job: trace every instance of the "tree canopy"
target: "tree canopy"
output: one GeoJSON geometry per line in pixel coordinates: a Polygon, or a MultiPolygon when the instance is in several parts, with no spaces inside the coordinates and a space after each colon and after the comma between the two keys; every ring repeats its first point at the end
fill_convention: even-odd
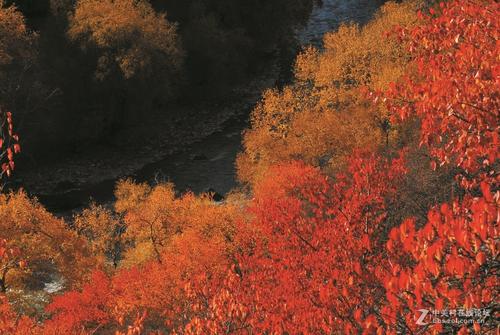
{"type": "MultiPolygon", "coordinates": [[[[83,48],[97,48],[100,54],[97,63],[96,75],[101,78],[118,68],[124,77],[128,79],[140,75],[146,76],[157,71],[162,71],[162,75],[167,76],[175,75],[179,71],[182,61],[182,53],[176,31],[176,25],[167,21],[165,15],[157,14],[147,1],[134,1],[130,0],[108,1],[79,0],[76,4],[75,11],[71,19],[68,34],[71,40],[80,42],[83,48]]],[[[175,77],[168,80],[175,81],[175,77]]]]}

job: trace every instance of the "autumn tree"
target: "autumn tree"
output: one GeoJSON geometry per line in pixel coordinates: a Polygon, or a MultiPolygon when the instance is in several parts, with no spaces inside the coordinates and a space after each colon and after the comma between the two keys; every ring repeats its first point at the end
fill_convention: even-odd
{"type": "Polygon", "coordinates": [[[402,225],[391,231],[387,247],[391,260],[391,270],[384,279],[386,290],[387,304],[381,308],[385,332],[392,333],[415,331],[417,326],[413,319],[419,309],[426,308],[430,311],[448,311],[448,316],[475,321],[467,324],[433,324],[429,318],[423,320],[425,331],[435,334],[445,332],[466,334],[472,331],[476,333],[492,333],[498,330],[494,315],[498,298],[498,219],[500,195],[498,189],[498,108],[499,102],[497,64],[499,4],[492,1],[454,1],[441,4],[439,12],[432,10],[422,25],[412,30],[401,30],[400,35],[408,44],[418,70],[418,78],[410,77],[399,85],[394,85],[385,95],[387,104],[396,118],[408,118],[415,114],[422,118],[421,143],[429,147],[434,158],[433,167],[450,165],[459,169],[458,179],[464,188],[461,197],[432,208],[424,225],[416,225],[413,218],[405,220],[402,225]],[[474,312],[471,319],[470,311],[480,310],[481,316],[474,312]]]}
{"type": "MultiPolygon", "coordinates": [[[[33,320],[26,316],[21,316],[13,310],[12,306],[9,302],[8,298],[5,296],[6,284],[4,280],[0,280],[0,333],[8,335],[16,335],[35,334],[34,330],[35,326],[33,320]]],[[[11,247],[7,240],[3,239],[0,239],[0,270],[2,274],[15,267],[21,268],[25,268],[27,264],[20,250],[15,247],[11,247]]]]}
{"type": "MultiPolygon", "coordinates": [[[[61,88],[65,88],[61,103],[72,106],[64,111],[54,110],[57,125],[64,119],[73,131],[68,131],[68,126],[58,129],[70,146],[81,146],[82,142],[93,141],[121,130],[126,125],[143,123],[142,114],[137,110],[144,110],[150,113],[159,113],[158,106],[169,101],[175,96],[183,80],[182,69],[183,53],[175,24],[167,20],[166,14],[157,12],[151,6],[147,0],[140,1],[126,0],[114,1],[80,0],[73,3],[66,1],[52,4],[56,12],[54,20],[47,23],[47,33],[55,37],[43,39],[47,63],[62,75],[52,80],[61,88]],[[73,74],[66,74],[67,68],[72,68],[73,74]],[[65,56],[60,58],[53,49],[65,56]]],[[[162,113],[168,112],[162,108],[162,113]]]]}
{"type": "MultiPolygon", "coordinates": [[[[269,93],[258,111],[264,116],[253,121],[275,137],[250,132],[247,137],[264,146],[252,157],[262,166],[241,171],[253,184],[251,201],[230,199],[221,205],[189,193],[177,197],[172,184],[152,186],[124,181],[117,186],[114,212],[94,207],[75,219],[79,237],[22,194],[4,195],[0,206],[0,256],[0,267],[8,269],[7,284],[42,259],[53,259],[56,265],[63,264],[56,248],[85,246],[87,238],[98,253],[106,252],[113,237],[111,228],[119,220],[126,231],[125,258],[116,274],[95,271],[88,285],[55,298],[46,311],[51,314],[42,327],[44,335],[65,333],[134,335],[144,333],[203,334],[315,334],[484,333],[498,332],[498,233],[500,194],[498,187],[498,124],[497,21],[499,6],[495,1],[466,0],[449,2],[418,19],[403,15],[411,4],[388,4],[374,24],[389,27],[398,16],[406,27],[398,28],[399,36],[388,34],[372,46],[364,35],[369,33],[349,26],[327,37],[332,53],[309,50],[297,61],[297,76],[303,78],[302,86],[269,93]],[[354,150],[359,144],[345,144],[343,169],[326,169],[313,145],[321,146],[329,137],[313,137],[315,124],[306,136],[297,136],[295,121],[312,109],[342,111],[328,106],[328,102],[372,116],[391,131],[377,135],[383,148],[363,144],[365,150],[354,150]],[[399,146],[412,145],[416,134],[437,164],[459,175],[447,202],[432,193],[433,188],[406,187],[410,184],[430,184],[441,179],[419,179],[416,170],[425,168],[427,161],[416,164],[411,148],[396,152],[399,146]],[[485,322],[437,324],[428,319],[417,325],[414,319],[421,309],[453,312],[463,320],[471,310],[480,310],[485,322]],[[412,192],[418,194],[419,217],[404,207],[412,192]],[[293,142],[292,138],[308,139],[284,156],[277,149],[293,142]],[[356,41],[349,47],[344,36],[362,36],[368,53],[356,41]],[[373,92],[374,107],[359,90],[360,83],[373,92]],[[392,45],[387,52],[380,44],[387,38],[392,45]],[[378,66],[366,69],[363,60],[378,66]],[[269,149],[280,138],[283,142],[269,149]]],[[[31,326],[30,320],[16,318],[4,298],[0,302],[0,330],[16,334],[31,326]]],[[[335,128],[356,126],[348,116],[333,116],[324,120],[335,120],[335,128]]],[[[346,141],[358,139],[346,135],[346,141]]]]}
{"type": "Polygon", "coordinates": [[[455,2],[441,4],[440,15],[427,17],[425,23],[414,29],[400,29],[401,41],[407,44],[418,70],[414,76],[410,74],[398,85],[392,85],[390,90],[384,96],[388,107],[396,118],[406,119],[417,115],[421,120],[421,144],[430,147],[434,160],[434,168],[438,165],[450,164],[462,169],[463,186],[478,186],[477,181],[488,179],[492,182],[498,181],[498,124],[500,105],[498,62],[498,22],[499,4],[488,1],[465,1],[459,5],[455,2]]]}
{"type": "MultiPolygon", "coordinates": [[[[391,271],[385,279],[386,294],[388,303],[383,307],[382,312],[389,332],[395,334],[399,332],[415,331],[422,325],[416,325],[414,319],[422,308],[432,311],[452,310],[456,313],[448,317],[466,317],[475,322],[472,327],[475,333],[493,333],[497,326],[494,321],[494,312],[499,296],[498,285],[499,285],[497,264],[498,258],[498,241],[495,240],[498,235],[499,193],[492,194],[488,186],[484,184],[482,197],[476,198],[468,197],[461,202],[457,201],[450,205],[444,204],[429,211],[428,222],[420,229],[416,229],[414,221],[410,219],[391,232],[387,246],[391,259],[391,271]],[[480,310],[481,316],[467,314],[473,309],[480,310]]],[[[431,324],[430,316],[424,320],[426,332],[433,333],[451,332],[456,333],[466,333],[468,327],[460,324],[431,324]]]]}
{"type": "Polygon", "coordinates": [[[221,333],[225,329],[230,329],[229,333],[243,334],[247,332],[269,333],[314,334],[338,332],[350,333],[362,328],[357,324],[361,317],[373,314],[377,302],[384,294],[383,287],[375,279],[379,266],[386,261],[380,252],[383,248],[383,241],[388,231],[386,209],[404,170],[401,159],[388,162],[373,155],[359,153],[350,160],[349,170],[332,180],[325,176],[317,169],[298,163],[272,168],[267,177],[256,185],[255,196],[250,209],[256,218],[252,223],[260,229],[253,249],[248,254],[242,253],[234,270],[239,279],[228,280],[233,286],[214,295],[210,301],[210,309],[193,320],[184,330],[188,334],[221,333]],[[232,304],[224,303],[229,299],[234,299],[232,304]]]}
{"type": "Polygon", "coordinates": [[[124,247],[122,239],[124,228],[119,219],[112,211],[95,204],[90,204],[92,205],[74,217],[73,222],[73,229],[81,236],[87,238],[92,249],[92,254],[96,256],[101,257],[103,261],[107,260],[111,261],[112,265],[116,268],[121,257],[121,251],[124,247]]]}
{"type": "Polygon", "coordinates": [[[54,217],[34,200],[28,198],[23,192],[0,195],[0,239],[4,240],[6,244],[3,248],[15,251],[2,266],[2,271],[0,275],[0,287],[3,293],[12,288],[36,288],[43,284],[44,277],[48,274],[53,280],[57,276],[61,276],[66,285],[70,287],[84,280],[86,271],[95,267],[96,263],[87,246],[86,241],[80,238],[72,231],[66,225],[63,221],[54,217]]]}
{"type": "Polygon", "coordinates": [[[36,39],[36,35],[29,31],[25,23],[24,16],[13,6],[6,7],[2,6],[0,9],[0,77],[1,81],[0,92],[3,106],[15,87],[19,82],[21,74],[26,71],[33,61],[33,57],[35,56],[34,43],[36,39]]]}
{"type": "MultiPolygon", "coordinates": [[[[0,333],[8,335],[19,335],[34,334],[33,330],[34,326],[34,321],[25,316],[19,317],[13,310],[5,296],[0,295],[0,333]]],[[[0,255],[0,262],[2,258],[0,255]]]]}
{"type": "Polygon", "coordinates": [[[169,239],[175,234],[181,232],[181,227],[177,225],[171,219],[174,215],[175,211],[174,207],[175,193],[172,184],[161,185],[152,189],[145,184],[135,184],[130,181],[125,181],[118,184],[116,191],[117,201],[115,205],[115,210],[124,215],[124,221],[126,229],[125,238],[133,244],[133,248],[128,250],[125,262],[136,262],[140,263],[154,257],[161,262],[161,249],[167,245],[169,239]]]}
{"type": "Polygon", "coordinates": [[[242,220],[238,203],[215,204],[206,196],[199,197],[189,194],[179,197],[174,196],[169,185],[162,185],[151,188],[140,185],[135,185],[128,181],[121,183],[117,190],[118,201],[115,208],[122,213],[130,239],[136,238],[132,252],[128,251],[118,271],[111,276],[101,272],[94,273],[91,283],[80,290],[68,292],[54,300],[47,310],[53,316],[45,323],[46,328],[68,333],[80,330],[91,331],[98,328],[101,334],[114,334],[117,329],[126,333],[127,326],[140,322],[142,331],[169,331],[185,325],[191,318],[191,296],[183,289],[188,282],[196,282],[199,286],[222,282],[235,254],[239,247],[236,237],[236,223],[242,220]],[[160,242],[154,246],[150,236],[152,227],[160,242]],[[152,225],[146,222],[158,217],[164,220],[152,221],[152,225]],[[156,246],[158,254],[153,250],[156,246]]]}
{"type": "Polygon", "coordinates": [[[169,183],[158,185],[152,188],[144,184],[136,184],[128,180],[118,184],[115,192],[117,199],[115,206],[115,211],[123,216],[123,222],[125,231],[124,238],[131,247],[125,251],[125,257],[123,264],[131,265],[138,264],[153,258],[162,263],[162,253],[169,248],[177,236],[186,234],[186,230],[206,228],[205,234],[211,234],[213,229],[219,232],[216,234],[227,234],[231,235],[233,211],[230,206],[219,208],[215,206],[208,196],[197,197],[190,193],[177,198],[173,185],[169,183]]]}
{"type": "Polygon", "coordinates": [[[72,40],[79,42],[84,49],[93,48],[97,49],[100,54],[97,62],[96,76],[101,78],[118,70],[127,79],[139,76],[147,77],[151,75],[168,77],[167,85],[170,86],[175,80],[175,75],[180,69],[182,58],[182,52],[177,37],[175,25],[167,21],[165,15],[156,13],[146,0],[136,1],[129,0],[109,1],[79,0],[76,4],[75,12],[71,20],[68,35],[72,40]]]}
{"type": "Polygon", "coordinates": [[[342,25],[338,31],[326,34],[324,38],[324,50],[306,49],[297,59],[295,69],[295,84],[287,87],[282,91],[273,90],[265,93],[262,101],[253,112],[251,118],[251,129],[246,132],[243,141],[244,151],[238,158],[237,162],[239,179],[244,182],[253,182],[260,177],[270,165],[298,159],[332,172],[338,171],[354,148],[383,148],[396,143],[398,132],[391,128],[387,118],[386,108],[373,107],[360,91],[361,87],[383,88],[402,75],[409,61],[408,53],[395,37],[385,38],[384,33],[393,26],[412,26],[417,22],[416,13],[419,1],[407,1],[400,4],[390,2],[384,5],[374,20],[363,27],[355,25],[342,25]]]}
{"type": "Polygon", "coordinates": [[[70,291],[61,296],[54,298],[53,302],[47,308],[47,312],[55,312],[60,310],[64,310],[64,314],[55,316],[49,321],[45,322],[45,334],[59,334],[63,333],[68,334],[85,334],[85,329],[96,331],[101,330],[102,325],[113,318],[111,311],[106,310],[106,305],[112,297],[109,277],[104,272],[94,272],[91,278],[91,284],[85,284],[82,288],[82,293],[74,291],[70,291]]]}
{"type": "Polygon", "coordinates": [[[23,258],[19,249],[15,247],[9,247],[8,241],[4,239],[0,241],[0,265],[1,265],[0,269],[2,274],[2,278],[0,281],[0,291],[5,292],[7,287],[5,280],[8,271],[14,268],[22,268],[26,267],[26,262],[23,258]]]}
{"type": "MultiPolygon", "coordinates": [[[[498,15],[498,4],[494,2],[468,1],[443,4],[441,14],[435,12],[416,28],[402,31],[403,37],[410,40],[410,56],[415,55],[415,64],[423,81],[405,81],[390,85],[388,96],[407,98],[394,101],[386,98],[390,112],[407,118],[415,115],[422,119],[422,137],[439,164],[446,164],[466,170],[465,189],[460,190],[461,198],[430,209],[423,224],[411,218],[388,231],[371,234],[357,247],[349,241],[361,241],[364,235],[356,236],[357,220],[349,221],[350,215],[376,215],[378,206],[368,205],[365,210],[356,205],[358,197],[369,191],[368,201],[376,199],[376,184],[381,183],[381,189],[386,191],[390,177],[374,178],[362,168],[371,165],[366,163],[354,170],[364,177],[359,190],[332,193],[345,195],[346,207],[339,207],[339,202],[328,203],[323,195],[327,183],[319,178],[315,189],[306,183],[299,183],[297,200],[278,188],[266,191],[265,196],[273,199],[267,208],[266,202],[259,202],[259,188],[263,185],[286,184],[305,179],[315,174],[308,170],[281,178],[279,173],[256,184],[257,213],[265,213],[256,217],[265,223],[263,231],[273,237],[265,240],[262,254],[253,253],[248,257],[242,257],[241,265],[228,276],[225,288],[213,296],[209,310],[185,328],[188,334],[265,332],[276,333],[320,334],[336,332],[353,333],[409,333],[422,331],[432,333],[493,333],[497,328],[494,318],[498,293],[498,203],[497,152],[491,150],[497,143],[498,118],[492,117],[490,110],[496,112],[498,96],[494,78],[495,62],[488,56],[495,53],[495,19],[498,15]],[[452,311],[464,320],[472,309],[481,311],[481,318],[470,324],[432,324],[432,320],[426,319],[423,327],[414,322],[420,308],[432,311],[452,311]],[[325,249],[319,249],[318,238],[310,231],[329,232],[328,216],[321,211],[334,212],[338,209],[331,221],[345,220],[345,233],[337,224],[325,249]],[[328,254],[340,249],[342,255],[318,273],[326,276],[313,285],[307,286],[315,277],[315,270],[328,263],[328,254]],[[459,105],[462,111],[468,106],[466,117],[455,117],[454,99],[467,102],[459,105]],[[484,59],[475,51],[486,38],[484,59]],[[303,229],[295,223],[309,222],[310,230],[303,229]],[[468,76],[475,79],[470,89],[466,85],[468,76]],[[306,257],[316,249],[322,255],[306,257]],[[369,256],[374,249],[379,258],[369,256]],[[306,200],[305,212],[299,212],[306,200]],[[338,264],[343,265],[339,273],[338,264]]],[[[365,232],[378,222],[376,216],[366,220],[365,232]]],[[[413,76],[411,65],[407,75],[413,76]]],[[[354,172],[353,181],[358,180],[354,172]]]]}

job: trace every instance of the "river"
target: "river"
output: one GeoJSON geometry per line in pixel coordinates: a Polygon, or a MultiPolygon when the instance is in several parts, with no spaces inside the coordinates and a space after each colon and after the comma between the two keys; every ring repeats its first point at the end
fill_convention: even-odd
{"type": "MultiPolygon", "coordinates": [[[[236,113],[227,121],[221,130],[185,148],[180,152],[166,157],[156,162],[145,166],[130,177],[139,182],[147,182],[152,184],[156,182],[169,181],[173,182],[179,191],[191,190],[196,193],[212,189],[224,195],[237,185],[235,166],[235,160],[238,153],[241,149],[242,131],[248,127],[248,117],[257,100],[252,102],[243,110],[236,113]]],[[[312,44],[321,48],[322,37],[325,33],[336,29],[341,23],[353,21],[362,24],[367,22],[384,1],[380,0],[323,0],[323,4],[314,8],[308,24],[296,34],[302,46],[312,44]]],[[[91,200],[99,204],[110,203],[113,199],[113,192],[117,179],[111,179],[93,185],[89,185],[63,193],[46,195],[42,194],[36,195],[42,204],[51,212],[61,215],[68,215],[88,205],[91,200]]]]}

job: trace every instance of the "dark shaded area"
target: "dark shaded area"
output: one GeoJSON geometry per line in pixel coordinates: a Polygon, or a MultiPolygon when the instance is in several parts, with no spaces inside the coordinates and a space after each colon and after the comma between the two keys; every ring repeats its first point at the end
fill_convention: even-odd
{"type": "Polygon", "coordinates": [[[270,0],[266,1],[230,0],[155,0],[150,2],[158,12],[167,12],[167,19],[178,24],[178,34],[185,53],[184,67],[181,73],[174,78],[166,78],[154,71],[126,79],[115,68],[102,80],[96,79],[95,74],[100,55],[99,50],[91,48],[83,50],[77,43],[69,41],[67,34],[69,23],[76,1],[72,0],[8,0],[4,6],[14,4],[25,15],[29,27],[38,33],[36,48],[37,58],[19,75],[24,77],[22,85],[14,94],[2,98],[2,104],[13,110],[25,154],[19,158],[19,165],[33,167],[46,161],[57,159],[66,153],[76,153],[89,149],[96,144],[117,140],[126,133],[132,136],[140,136],[135,131],[143,125],[143,120],[148,117],[175,113],[176,104],[203,104],[205,100],[223,99],[231,87],[264,70],[261,65],[276,57],[276,49],[283,54],[294,52],[294,30],[307,22],[314,0],[270,0]],[[164,84],[175,84],[168,93],[164,84]]]}
{"type": "Polygon", "coordinates": [[[290,53],[296,45],[294,30],[307,23],[314,1],[306,0],[151,0],[152,4],[160,11],[165,11],[170,19],[179,23],[179,28],[186,52],[186,64],[188,80],[190,84],[191,94],[213,93],[244,78],[250,73],[255,72],[263,58],[274,57],[276,49],[281,53],[290,53]]]}
{"type": "MultiPolygon", "coordinates": [[[[234,163],[241,144],[241,130],[248,126],[247,114],[242,113],[229,120],[224,128],[219,132],[212,134],[201,142],[194,143],[183,151],[167,157],[153,164],[149,164],[130,177],[139,182],[147,182],[152,184],[169,181],[174,182],[177,190],[183,191],[190,190],[197,193],[205,192],[214,194],[214,200],[222,200],[220,195],[226,193],[236,186],[234,163]]],[[[86,207],[91,199],[97,203],[107,203],[115,199],[113,194],[117,180],[113,178],[94,185],[89,185],[58,194],[46,195],[42,194],[36,195],[40,201],[49,211],[64,214],[86,207]]],[[[62,189],[69,188],[74,188],[74,185],[61,185],[62,189]]]]}

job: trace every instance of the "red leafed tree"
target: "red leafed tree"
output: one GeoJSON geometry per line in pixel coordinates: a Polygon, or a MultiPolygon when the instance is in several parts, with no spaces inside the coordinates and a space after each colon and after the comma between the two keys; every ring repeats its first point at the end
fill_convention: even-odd
{"type": "Polygon", "coordinates": [[[498,56],[500,49],[499,39],[500,5],[497,1],[466,0],[441,3],[440,13],[431,12],[422,25],[412,30],[400,30],[400,36],[408,45],[416,66],[417,74],[399,85],[395,85],[385,94],[387,105],[394,115],[403,118],[418,116],[421,120],[421,142],[429,146],[437,164],[453,163],[463,170],[463,186],[477,186],[477,180],[489,179],[498,181],[499,138],[500,100],[500,67],[498,56]]]}
{"type": "Polygon", "coordinates": [[[375,305],[384,295],[383,286],[376,280],[380,265],[385,262],[383,255],[383,237],[388,229],[385,222],[387,202],[394,193],[397,182],[404,171],[402,160],[395,160],[390,163],[371,154],[365,156],[358,154],[352,158],[348,172],[338,176],[334,182],[323,175],[317,169],[298,163],[273,168],[269,177],[255,187],[255,197],[251,210],[255,218],[253,222],[259,229],[260,238],[255,241],[255,246],[251,252],[240,257],[236,270],[240,275],[231,274],[227,280],[226,287],[215,294],[211,301],[211,310],[204,314],[205,319],[195,317],[185,330],[191,334],[215,334],[227,332],[244,333],[249,329],[256,333],[321,334],[335,332],[350,332],[378,328],[375,305]]]}
{"type": "Polygon", "coordinates": [[[8,301],[4,296],[0,295],[0,334],[11,335],[22,335],[35,334],[35,326],[33,321],[27,317],[20,317],[12,310],[8,301]]]}
{"type": "MultiPolygon", "coordinates": [[[[387,304],[382,309],[388,333],[412,332],[425,330],[430,333],[440,333],[444,330],[448,333],[467,332],[466,328],[456,324],[431,324],[431,315],[421,322],[428,323],[425,329],[415,323],[415,318],[420,316],[420,308],[432,311],[455,311],[479,309],[485,318],[482,324],[477,323],[472,326],[476,333],[494,332],[497,326],[493,314],[499,300],[498,258],[499,254],[498,232],[500,212],[500,193],[493,195],[486,184],[483,184],[483,196],[479,198],[468,197],[460,202],[455,202],[451,207],[445,204],[428,212],[428,223],[420,229],[416,229],[414,221],[410,219],[391,231],[387,247],[391,261],[391,269],[384,281],[386,289],[387,304]]],[[[482,320],[475,315],[474,320],[482,320]]],[[[464,315],[458,315],[463,321],[464,315]]]]}
{"type": "MultiPolygon", "coordinates": [[[[465,334],[472,330],[476,333],[495,332],[497,325],[492,314],[498,307],[498,257],[499,197],[498,187],[499,85],[500,67],[498,63],[498,44],[500,5],[492,1],[455,1],[442,4],[439,15],[433,12],[425,20],[425,24],[411,31],[402,31],[401,36],[408,42],[418,70],[418,79],[393,86],[387,95],[389,109],[403,118],[416,115],[422,120],[421,137],[439,164],[449,163],[461,169],[462,184],[465,188],[465,195],[450,205],[444,204],[429,211],[427,221],[423,227],[416,227],[414,219],[407,219],[400,227],[392,229],[387,246],[391,267],[387,277],[380,277],[385,284],[387,301],[381,309],[384,320],[384,331],[390,333],[410,333],[414,331],[458,333],[465,334]],[[457,315],[463,320],[464,316],[458,313],[479,308],[485,317],[482,324],[433,324],[429,318],[422,321],[427,325],[417,325],[415,321],[420,309],[453,311],[451,318],[457,315]]],[[[475,321],[482,320],[475,315],[475,321]]]]}
{"type": "Polygon", "coordinates": [[[5,111],[0,108],[0,160],[1,168],[0,177],[5,175],[10,176],[15,167],[14,160],[14,155],[20,152],[21,148],[19,142],[19,136],[14,133],[13,127],[12,116],[11,112],[5,111]]]}
{"type": "MultiPolygon", "coordinates": [[[[143,334],[143,323],[148,313],[134,313],[128,318],[123,310],[130,306],[119,304],[127,297],[126,288],[113,283],[113,280],[124,283],[127,277],[129,283],[133,280],[139,280],[136,276],[139,272],[134,270],[133,273],[129,272],[121,273],[111,277],[100,271],[94,272],[90,282],[79,291],[72,291],[55,298],[51,304],[45,310],[53,315],[44,324],[41,334],[46,335],[71,334],[85,335],[96,334],[138,335],[143,334]],[[131,325],[123,325],[129,321],[131,325]]],[[[126,301],[132,308],[139,307],[139,301],[126,301]]],[[[146,271],[149,276],[155,275],[150,271],[146,271]]],[[[139,300],[142,293],[136,292],[139,300]]],[[[132,297],[132,291],[127,295],[132,297]]],[[[161,286],[162,282],[157,284],[161,286]]]]}
{"type": "Polygon", "coordinates": [[[414,331],[484,332],[493,331],[495,325],[490,317],[484,325],[430,325],[417,329],[414,318],[418,316],[418,309],[482,308],[486,311],[494,309],[498,300],[498,191],[498,139],[499,101],[498,30],[499,4],[492,1],[456,1],[441,5],[441,13],[424,19],[424,24],[410,31],[401,31],[401,36],[408,44],[415,60],[417,75],[399,84],[392,85],[384,100],[394,115],[404,118],[417,116],[422,122],[421,137],[439,164],[451,163],[462,170],[462,185],[469,189],[480,184],[482,196],[474,190],[450,206],[444,205],[429,212],[428,222],[422,227],[416,227],[414,220],[408,219],[391,232],[385,249],[380,245],[384,235],[385,200],[392,193],[394,178],[387,167],[383,168],[373,159],[359,164],[355,158],[347,175],[340,176],[332,186],[316,170],[298,165],[274,169],[272,177],[256,186],[254,206],[255,224],[261,229],[262,237],[251,254],[241,257],[236,273],[230,274],[226,287],[213,297],[211,305],[203,317],[193,319],[186,331],[193,334],[254,332],[259,333],[324,334],[333,332],[356,333],[410,333],[414,331]]]}
{"type": "Polygon", "coordinates": [[[113,334],[118,331],[128,335],[155,332],[169,333],[187,323],[195,312],[190,309],[196,304],[204,303],[202,295],[195,296],[184,290],[185,282],[193,282],[196,288],[203,288],[198,293],[208,292],[208,286],[222,282],[228,268],[233,248],[237,247],[233,242],[233,216],[240,216],[235,214],[236,207],[230,204],[218,205],[204,197],[196,197],[190,193],[178,199],[174,198],[169,187],[165,195],[166,187],[159,186],[154,191],[153,196],[144,197],[140,207],[136,204],[133,208],[135,217],[128,217],[129,222],[149,217],[149,212],[158,213],[158,208],[163,210],[163,217],[151,215],[151,220],[158,220],[157,227],[163,224],[167,233],[173,232],[159,244],[158,259],[152,252],[149,260],[129,268],[125,266],[109,277],[102,273],[95,273],[90,283],[78,291],[67,292],[54,300],[46,310],[51,314],[50,321],[45,322],[45,330],[55,334],[81,332],[105,334],[113,334]],[[142,212],[135,208],[141,208],[142,212]]]}
{"type": "Polygon", "coordinates": [[[91,283],[84,285],[81,291],[75,291],[67,292],[63,295],[55,298],[51,304],[47,307],[47,312],[54,314],[50,321],[45,322],[45,334],[69,334],[82,333],[94,331],[99,329],[113,320],[112,312],[108,307],[108,302],[112,297],[111,292],[111,285],[109,277],[105,274],[101,272],[95,272],[92,276],[91,283]]]}

